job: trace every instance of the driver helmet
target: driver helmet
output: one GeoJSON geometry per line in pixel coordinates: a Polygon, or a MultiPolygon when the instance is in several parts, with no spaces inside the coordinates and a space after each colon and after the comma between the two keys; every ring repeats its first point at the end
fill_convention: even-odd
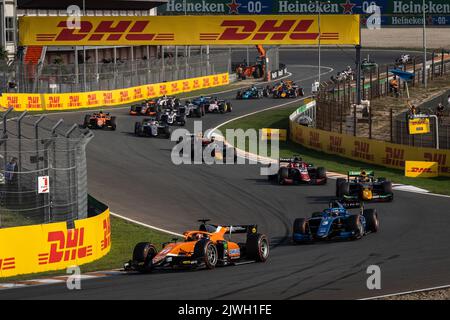
{"type": "Polygon", "coordinates": [[[211,140],[210,138],[211,142],[213,142],[215,141],[215,136],[211,136],[211,140]]]}
{"type": "Polygon", "coordinates": [[[331,212],[331,216],[333,217],[337,217],[339,214],[339,210],[335,209],[332,209],[331,212]]]}
{"type": "Polygon", "coordinates": [[[196,240],[200,240],[204,238],[204,235],[201,233],[197,233],[195,236],[196,240]]]}

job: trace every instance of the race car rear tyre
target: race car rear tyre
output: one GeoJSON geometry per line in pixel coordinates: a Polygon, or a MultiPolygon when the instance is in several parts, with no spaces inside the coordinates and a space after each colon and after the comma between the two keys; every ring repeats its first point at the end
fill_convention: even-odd
{"type": "Polygon", "coordinates": [[[349,195],[350,191],[350,185],[347,181],[343,181],[345,182],[340,183],[337,190],[337,194],[338,198],[343,198],[345,194],[346,195],[349,195]]]}
{"type": "Polygon", "coordinates": [[[116,117],[114,116],[112,117],[111,118],[110,122],[111,128],[114,132],[115,131],[117,127],[116,117]]]}
{"type": "Polygon", "coordinates": [[[218,259],[218,252],[217,248],[212,241],[205,239],[199,241],[195,244],[193,257],[200,260],[200,261],[204,263],[206,268],[209,269],[214,269],[217,263],[218,259]]]}
{"type": "Polygon", "coordinates": [[[195,109],[195,115],[200,118],[202,117],[203,113],[201,107],[199,107],[195,109]]]}
{"type": "MultiPolygon", "coordinates": [[[[307,223],[306,219],[302,218],[298,218],[294,220],[293,227],[293,234],[298,234],[305,235],[309,234],[308,226],[307,223]]],[[[295,244],[296,243],[300,243],[300,241],[293,240],[295,244]]],[[[294,240],[294,235],[293,238],[294,240]]]]}
{"type": "Polygon", "coordinates": [[[351,215],[346,221],[346,231],[353,232],[351,239],[354,240],[360,239],[364,234],[364,229],[362,223],[361,223],[359,215],[351,215]]]}
{"type": "Polygon", "coordinates": [[[231,103],[226,104],[228,105],[227,112],[232,112],[232,107],[231,103]]]}
{"type": "Polygon", "coordinates": [[[363,212],[363,216],[365,217],[366,221],[366,230],[372,232],[377,232],[379,228],[379,221],[376,209],[365,209],[363,212]]]}
{"type": "Polygon", "coordinates": [[[268,259],[269,253],[269,241],[265,235],[261,234],[251,234],[247,236],[246,246],[247,258],[253,260],[257,262],[264,262],[268,259]]]}
{"type": "Polygon", "coordinates": [[[318,167],[317,170],[317,176],[319,179],[323,179],[327,178],[327,173],[325,168],[323,167],[318,167]]]}
{"type": "Polygon", "coordinates": [[[278,182],[281,186],[284,182],[284,180],[289,178],[289,169],[284,167],[282,168],[280,168],[278,175],[278,182]]]}
{"type": "Polygon", "coordinates": [[[238,100],[242,99],[242,95],[240,91],[238,91],[236,95],[236,99],[238,100]]]}
{"type": "Polygon", "coordinates": [[[171,135],[170,129],[169,125],[168,127],[167,125],[164,129],[164,134],[165,138],[170,138],[170,133],[171,135]]]}
{"type": "Polygon", "coordinates": [[[83,126],[83,128],[86,128],[84,129],[88,128],[90,121],[90,115],[85,115],[83,126]]]}
{"type": "Polygon", "coordinates": [[[341,184],[346,182],[346,179],[344,178],[338,178],[336,181],[336,197],[338,197],[339,199],[340,195],[339,192],[340,186],[341,184]]]}
{"type": "Polygon", "coordinates": [[[383,192],[384,194],[393,193],[392,186],[392,182],[388,181],[384,181],[382,184],[383,192]]]}
{"type": "Polygon", "coordinates": [[[155,246],[150,243],[146,242],[141,242],[136,245],[133,251],[133,261],[138,263],[142,263],[142,268],[138,271],[145,272],[151,272],[152,270],[152,260],[156,255],[158,252],[155,246]]]}
{"type": "Polygon", "coordinates": [[[139,136],[140,135],[140,131],[141,123],[137,122],[135,124],[135,128],[134,132],[136,136],[139,136]]]}

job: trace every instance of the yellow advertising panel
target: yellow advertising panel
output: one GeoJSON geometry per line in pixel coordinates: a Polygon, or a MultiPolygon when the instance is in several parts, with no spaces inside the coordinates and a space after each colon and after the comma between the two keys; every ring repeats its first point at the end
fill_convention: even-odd
{"type": "Polygon", "coordinates": [[[430,132],[430,119],[428,118],[417,118],[415,119],[409,119],[409,134],[425,134],[430,132]]]}
{"type": "Polygon", "coordinates": [[[82,93],[46,94],[27,94],[23,93],[17,94],[13,94],[7,93],[0,96],[0,111],[13,107],[15,111],[43,111],[41,110],[55,111],[86,108],[92,108],[104,106],[113,106],[126,104],[140,101],[145,99],[149,99],[165,95],[172,95],[195,90],[212,87],[225,85],[229,83],[229,73],[225,73],[215,75],[168,82],[160,83],[107,91],[98,91],[82,93]]]}
{"type": "Polygon", "coordinates": [[[423,178],[438,177],[439,174],[438,169],[438,163],[436,162],[414,161],[406,161],[405,166],[405,176],[408,177],[419,177],[423,178]]]}
{"type": "Polygon", "coordinates": [[[99,259],[108,253],[111,247],[111,231],[109,209],[94,217],[75,221],[75,229],[67,229],[66,222],[0,229],[0,277],[5,277],[23,274],[63,269],[73,265],[81,265],[99,259]]]}
{"type": "Polygon", "coordinates": [[[316,129],[299,125],[294,121],[290,121],[290,139],[295,142],[309,148],[328,153],[342,156],[348,158],[368,163],[404,170],[407,161],[415,161],[436,162],[439,176],[450,176],[450,150],[439,150],[431,148],[420,148],[374,140],[363,138],[316,129]]]}
{"type": "MultiPolygon", "coordinates": [[[[174,45],[302,45],[314,45],[318,43],[319,37],[318,15],[256,15],[218,16],[140,16],[82,17],[77,26],[67,25],[67,17],[20,17],[19,39],[21,45],[64,46],[86,45],[91,46],[174,45]]],[[[321,32],[320,39],[322,44],[329,45],[356,45],[360,43],[360,15],[320,15],[321,32]]]]}
{"type": "Polygon", "coordinates": [[[275,139],[281,141],[286,141],[287,137],[287,130],[282,129],[262,128],[261,131],[261,139],[264,140],[273,140],[275,139]]]}

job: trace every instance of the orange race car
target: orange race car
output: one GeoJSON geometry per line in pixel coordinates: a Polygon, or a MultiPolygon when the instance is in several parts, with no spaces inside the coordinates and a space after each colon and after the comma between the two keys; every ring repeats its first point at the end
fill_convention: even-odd
{"type": "Polygon", "coordinates": [[[171,242],[162,244],[162,250],[158,252],[156,246],[148,242],[141,242],[136,245],[133,252],[133,258],[123,266],[126,271],[138,271],[143,273],[150,272],[155,269],[174,268],[196,268],[203,267],[207,269],[212,269],[218,266],[234,265],[243,261],[249,261],[264,262],[268,259],[269,253],[269,239],[263,234],[257,233],[257,225],[218,226],[206,223],[210,220],[199,220],[201,223],[199,230],[183,232],[184,240],[179,242],[177,238],[171,242]],[[231,241],[231,235],[236,233],[247,234],[245,243],[237,243],[231,241]]]}
{"type": "Polygon", "coordinates": [[[156,116],[159,108],[158,109],[158,104],[157,100],[151,99],[153,100],[147,100],[143,102],[140,104],[138,104],[131,106],[129,114],[133,115],[156,116]]]}
{"type": "Polygon", "coordinates": [[[112,116],[108,113],[104,113],[101,111],[97,113],[93,113],[92,115],[85,115],[84,121],[82,126],[83,128],[96,129],[103,129],[108,128],[112,130],[116,130],[117,125],[116,118],[115,116],[112,116]]]}

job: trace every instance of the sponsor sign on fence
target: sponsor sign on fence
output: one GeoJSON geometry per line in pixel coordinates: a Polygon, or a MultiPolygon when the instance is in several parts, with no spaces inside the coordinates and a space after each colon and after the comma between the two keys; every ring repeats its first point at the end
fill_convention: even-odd
{"type": "Polygon", "coordinates": [[[436,162],[438,167],[438,172],[440,176],[446,176],[450,177],[450,150],[439,150],[431,148],[420,148],[397,144],[390,143],[382,141],[363,138],[332,132],[317,129],[300,125],[294,121],[294,117],[290,118],[290,139],[295,142],[309,148],[327,153],[334,154],[371,164],[375,164],[396,169],[404,170],[406,161],[417,161],[436,162]]]}
{"type": "Polygon", "coordinates": [[[409,134],[426,134],[430,132],[430,119],[428,118],[419,118],[415,119],[409,119],[408,122],[409,134]]]}
{"type": "Polygon", "coordinates": [[[287,130],[281,129],[266,128],[262,128],[261,131],[261,139],[264,140],[273,140],[275,139],[281,141],[286,141],[287,137],[287,130]]]}
{"type": "Polygon", "coordinates": [[[405,164],[405,176],[408,177],[418,177],[425,178],[436,177],[439,175],[438,168],[438,163],[436,162],[414,161],[406,161],[405,164]]]}
{"type": "Polygon", "coordinates": [[[21,274],[33,273],[63,269],[73,265],[81,265],[98,259],[109,253],[111,246],[111,233],[109,209],[94,217],[75,221],[75,227],[68,230],[66,222],[0,229],[0,277],[6,277],[21,274]]]}
{"type": "Polygon", "coordinates": [[[91,108],[107,106],[113,106],[131,103],[160,96],[177,94],[212,87],[225,85],[229,83],[229,77],[228,73],[214,75],[162,83],[145,85],[136,87],[106,91],[100,91],[80,93],[50,94],[12,94],[8,93],[0,96],[0,106],[5,109],[12,107],[17,111],[66,110],[84,108],[91,108]]]}
{"type": "MultiPolygon", "coordinates": [[[[21,17],[19,35],[21,45],[62,46],[87,45],[91,46],[152,45],[289,45],[314,45],[318,43],[318,15],[297,15],[293,16],[279,15],[259,15],[227,16],[131,16],[97,17],[82,17],[79,29],[67,26],[67,19],[63,17],[21,17]]],[[[329,15],[323,14],[321,18],[321,43],[333,45],[356,45],[360,43],[359,15],[329,15]]]]}

